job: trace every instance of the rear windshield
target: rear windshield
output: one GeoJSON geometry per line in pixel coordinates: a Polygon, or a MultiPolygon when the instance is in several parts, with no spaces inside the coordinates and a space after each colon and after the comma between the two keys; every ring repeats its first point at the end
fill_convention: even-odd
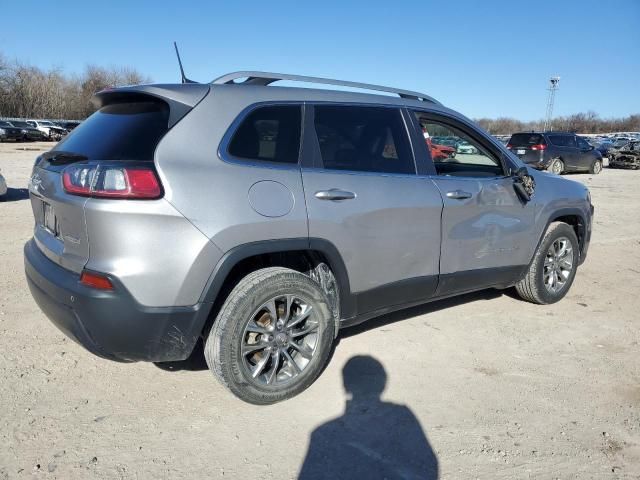
{"type": "Polygon", "coordinates": [[[523,133],[513,135],[508,143],[514,147],[536,145],[544,143],[543,137],[539,134],[523,133]]]}
{"type": "Polygon", "coordinates": [[[61,142],[56,146],[55,150],[71,152],[86,156],[90,159],[103,160],[122,160],[153,161],[155,148],[168,129],[169,108],[164,102],[143,102],[119,103],[103,107],[76,128],[61,142]]]}

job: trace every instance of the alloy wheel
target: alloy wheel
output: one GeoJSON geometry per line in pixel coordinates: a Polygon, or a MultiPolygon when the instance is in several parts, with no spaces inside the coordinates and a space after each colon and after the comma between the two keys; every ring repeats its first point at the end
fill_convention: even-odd
{"type": "Polygon", "coordinates": [[[549,292],[556,294],[564,288],[568,281],[573,269],[573,247],[570,241],[567,237],[560,237],[551,244],[547,252],[544,262],[543,280],[545,286],[549,292]]]}
{"type": "Polygon", "coordinates": [[[242,364],[249,380],[262,386],[280,386],[291,381],[297,377],[306,369],[317,350],[319,339],[318,331],[319,325],[313,308],[309,302],[297,296],[286,294],[271,299],[260,306],[251,316],[244,330],[241,345],[242,364]]]}
{"type": "Polygon", "coordinates": [[[596,161],[593,168],[594,174],[599,174],[602,168],[602,165],[600,161],[596,161]]]}

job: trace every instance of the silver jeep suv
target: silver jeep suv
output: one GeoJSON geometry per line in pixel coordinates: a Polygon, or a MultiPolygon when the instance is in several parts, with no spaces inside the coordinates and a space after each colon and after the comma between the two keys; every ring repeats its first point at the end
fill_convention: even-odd
{"type": "Polygon", "coordinates": [[[470,120],[421,93],[350,82],[259,72],[241,72],[221,77],[210,84],[141,85],[102,91],[95,96],[101,108],[35,163],[29,189],[35,220],[34,237],[24,246],[26,274],[33,298],[57,327],[95,354],[112,360],[165,362],[187,359],[201,338],[209,369],[233,394],[250,403],[268,404],[292,397],[308,387],[324,368],[339,330],[391,311],[479,289],[515,287],[523,299],[540,304],[554,303],[566,295],[588,250],[593,211],[588,190],[578,183],[529,168],[470,120]],[[380,91],[388,95],[271,86],[280,79],[380,91]]]}

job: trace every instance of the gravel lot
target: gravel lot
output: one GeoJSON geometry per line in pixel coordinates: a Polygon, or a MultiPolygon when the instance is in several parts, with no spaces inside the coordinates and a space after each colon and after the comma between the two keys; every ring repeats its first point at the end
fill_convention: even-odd
{"type": "Polygon", "coordinates": [[[588,258],[567,297],[559,304],[541,307],[522,302],[508,292],[487,291],[429,305],[382,318],[343,333],[328,368],[311,388],[292,401],[261,408],[241,403],[220,387],[198,359],[164,370],[152,364],[120,364],[99,359],[64,337],[41,313],[30,296],[23,273],[22,246],[31,235],[32,216],[25,189],[36,152],[21,149],[48,149],[52,144],[18,144],[0,143],[0,167],[11,190],[9,200],[0,205],[0,478],[114,479],[297,478],[306,458],[312,432],[331,420],[340,419],[316,431],[304,472],[322,472],[322,461],[336,463],[346,475],[374,479],[381,464],[401,476],[401,462],[409,441],[417,456],[438,465],[440,478],[640,478],[640,171],[604,170],[600,176],[572,175],[590,187],[596,209],[594,233],[588,258]],[[349,404],[343,386],[343,366],[356,355],[371,355],[386,369],[386,388],[380,400],[361,398],[382,378],[346,376],[357,396],[349,404]],[[327,438],[338,446],[322,444],[327,438]]]}

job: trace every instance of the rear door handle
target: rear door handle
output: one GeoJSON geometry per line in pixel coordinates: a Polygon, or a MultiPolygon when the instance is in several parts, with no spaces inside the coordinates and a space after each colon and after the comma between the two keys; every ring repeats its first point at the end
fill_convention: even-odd
{"type": "Polygon", "coordinates": [[[357,195],[353,192],[337,189],[331,189],[329,190],[319,191],[315,193],[315,197],[321,200],[334,200],[332,201],[355,199],[357,195]]]}
{"type": "Polygon", "coordinates": [[[472,197],[472,194],[468,192],[460,190],[454,190],[456,191],[451,191],[446,193],[446,197],[453,199],[468,199],[472,197]]]}

